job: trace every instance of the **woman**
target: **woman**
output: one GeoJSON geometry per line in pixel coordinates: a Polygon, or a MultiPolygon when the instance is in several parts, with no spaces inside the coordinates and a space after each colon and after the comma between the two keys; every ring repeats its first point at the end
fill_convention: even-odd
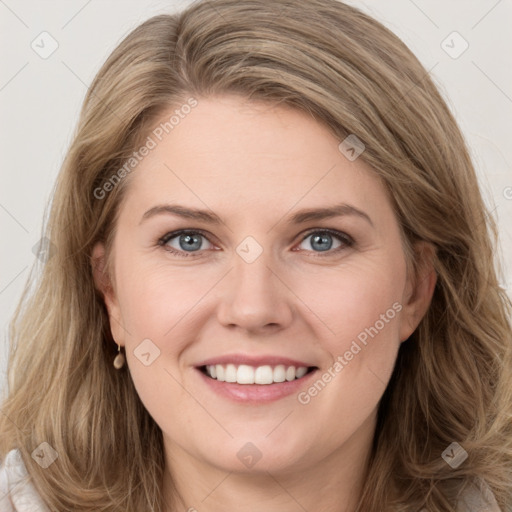
{"type": "Polygon", "coordinates": [[[55,248],[32,295],[27,292],[13,322],[8,394],[0,421],[4,487],[3,510],[234,510],[320,510],[341,512],[510,510],[512,506],[512,337],[510,301],[498,283],[493,262],[494,224],[486,212],[465,143],[451,114],[423,67],[396,36],[360,11],[334,0],[276,3],[259,0],[216,0],[195,3],[180,14],[152,17],[126,37],[101,68],[86,97],[77,132],[59,175],[46,234],[55,248]]]}

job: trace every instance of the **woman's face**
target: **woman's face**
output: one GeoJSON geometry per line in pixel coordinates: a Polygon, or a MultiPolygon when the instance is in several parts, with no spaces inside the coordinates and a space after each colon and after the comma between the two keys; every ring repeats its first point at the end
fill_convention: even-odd
{"type": "MultiPolygon", "coordinates": [[[[413,282],[408,280],[399,227],[383,184],[355,152],[339,149],[340,140],[306,114],[292,109],[245,101],[235,96],[198,99],[198,104],[167,133],[153,132],[151,147],[135,168],[121,209],[113,248],[114,292],[105,294],[114,339],[125,348],[128,366],[140,398],[163,432],[167,453],[177,465],[180,460],[230,471],[297,471],[336,459],[352,460],[368,448],[374,431],[377,407],[392,372],[400,343],[412,333],[427,308],[434,282],[413,294],[413,282]],[[205,373],[205,365],[210,373],[228,381],[215,379],[205,373]]],[[[166,123],[174,112],[172,108],[161,119],[166,123]]],[[[101,258],[103,246],[97,245],[94,255],[101,258]]]]}

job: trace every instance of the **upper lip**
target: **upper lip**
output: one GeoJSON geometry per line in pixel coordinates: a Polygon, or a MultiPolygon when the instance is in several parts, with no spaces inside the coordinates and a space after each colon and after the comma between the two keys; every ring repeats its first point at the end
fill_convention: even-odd
{"type": "Polygon", "coordinates": [[[237,365],[247,365],[256,367],[265,365],[274,366],[281,365],[299,367],[312,367],[313,365],[306,362],[275,355],[250,356],[239,354],[228,354],[222,356],[210,358],[203,361],[196,365],[198,367],[221,364],[220,365],[232,364],[237,365]]]}

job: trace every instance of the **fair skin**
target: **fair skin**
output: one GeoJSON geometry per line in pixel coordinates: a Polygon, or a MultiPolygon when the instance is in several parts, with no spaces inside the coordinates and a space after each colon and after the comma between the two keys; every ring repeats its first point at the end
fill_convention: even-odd
{"type": "MultiPolygon", "coordinates": [[[[246,101],[236,96],[198,98],[198,105],[137,165],[121,208],[113,248],[113,286],[105,286],[98,269],[95,274],[97,286],[103,291],[114,339],[125,348],[128,367],[142,402],[163,432],[166,461],[164,493],[170,503],[172,480],[180,497],[169,510],[217,511],[222,510],[284,512],[307,510],[353,512],[362,486],[375,427],[378,404],[391,375],[400,344],[410,336],[427,310],[436,280],[432,269],[417,279],[407,273],[399,226],[382,182],[361,157],[351,162],[337,148],[341,141],[309,116],[297,110],[246,101]],[[294,382],[294,392],[271,400],[235,399],[217,391],[197,366],[205,360],[233,354],[244,356],[272,356],[293,358],[317,369],[294,382]],[[330,207],[345,202],[369,216],[352,214],[291,224],[286,222],[299,210],[330,207]],[[206,210],[223,219],[218,225],[161,212],[140,221],[147,210],[164,203],[206,210]],[[169,252],[155,240],[178,229],[202,230],[190,246],[177,235],[165,245],[184,254],[185,258],[169,252]],[[264,251],[250,263],[236,249],[250,235],[264,251]],[[146,367],[134,352],[145,338],[161,353],[146,367]],[[375,325],[378,332],[352,357],[344,356],[361,333],[375,325]],[[255,464],[243,463],[239,451],[250,442],[249,453],[261,457],[255,464]],[[351,246],[333,235],[318,233],[319,228],[339,231],[355,241],[351,246]],[[317,393],[308,391],[331,368],[331,380],[317,393]],[[343,369],[332,371],[339,356],[343,357],[343,369]]],[[[97,243],[92,256],[101,270],[104,254],[104,245],[97,243]]],[[[261,390],[284,384],[219,384],[261,390]]],[[[161,118],[169,120],[173,108],[161,118]]],[[[244,246],[253,254],[257,246],[244,246]]]]}

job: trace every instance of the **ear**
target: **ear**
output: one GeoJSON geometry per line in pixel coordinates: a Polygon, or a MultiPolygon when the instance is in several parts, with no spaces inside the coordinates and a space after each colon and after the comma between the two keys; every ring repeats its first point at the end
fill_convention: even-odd
{"type": "Polygon", "coordinates": [[[417,271],[415,275],[408,275],[407,282],[402,303],[403,307],[401,318],[400,335],[400,341],[403,342],[413,333],[425,315],[430,305],[437,280],[437,275],[433,265],[433,260],[435,256],[435,247],[430,243],[423,241],[415,243],[414,250],[417,263],[417,271]]]}
{"type": "Polygon", "coordinates": [[[106,261],[105,248],[103,243],[97,242],[93,248],[91,256],[91,262],[93,275],[95,286],[98,291],[102,296],[108,312],[111,332],[114,340],[120,345],[124,346],[125,342],[124,337],[126,331],[122,328],[121,319],[121,313],[115,290],[111,278],[106,271],[106,261]]]}

